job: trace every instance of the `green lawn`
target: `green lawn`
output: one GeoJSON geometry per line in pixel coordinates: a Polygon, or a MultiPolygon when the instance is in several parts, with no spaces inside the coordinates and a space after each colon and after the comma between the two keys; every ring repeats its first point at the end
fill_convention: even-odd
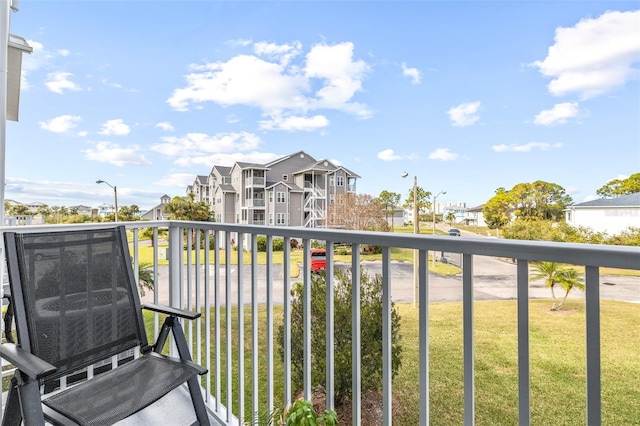
{"type": "MultiPolygon", "coordinates": [[[[585,316],[583,302],[568,301],[563,311],[549,312],[550,301],[546,300],[530,301],[531,389],[531,424],[582,425],[586,424],[585,405],[585,316]]],[[[481,425],[517,424],[517,314],[515,301],[484,301],[474,303],[475,343],[476,422],[481,425]]],[[[640,305],[613,301],[601,301],[602,405],[602,424],[639,424],[638,405],[640,398],[640,357],[637,350],[640,339],[640,305]]],[[[463,392],[462,303],[432,303],[430,307],[430,400],[432,425],[463,424],[463,392]]],[[[394,424],[414,426],[419,423],[418,356],[418,311],[409,304],[399,304],[403,353],[402,367],[394,380],[394,424]]],[[[260,344],[259,391],[262,402],[266,391],[266,308],[262,305],[259,309],[259,338],[260,344]]],[[[245,370],[247,378],[251,377],[251,310],[245,308],[245,370]]],[[[275,402],[282,401],[282,366],[276,351],[275,360],[275,402]]],[[[237,372],[237,309],[233,308],[233,369],[237,372]]],[[[221,364],[224,372],[225,362],[225,331],[221,329],[221,364]]],[[[282,318],[282,307],[275,307],[274,334],[282,318]]],[[[250,381],[246,379],[246,403],[250,404],[250,381]]],[[[224,312],[221,308],[221,328],[225,326],[224,312]]],[[[237,383],[233,383],[233,390],[237,393],[237,383]]],[[[234,393],[234,413],[237,397],[234,393]]],[[[221,388],[225,389],[224,374],[221,388]]]]}

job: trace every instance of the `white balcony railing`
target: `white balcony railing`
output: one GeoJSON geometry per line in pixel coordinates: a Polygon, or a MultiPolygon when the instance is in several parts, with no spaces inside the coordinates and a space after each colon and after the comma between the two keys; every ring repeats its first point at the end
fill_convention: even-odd
{"type": "MultiPolygon", "coordinates": [[[[164,221],[160,222],[133,222],[125,224],[131,231],[132,251],[136,272],[141,250],[139,229],[151,227],[168,231],[167,266],[159,266],[159,244],[153,248],[154,276],[158,277],[152,297],[154,303],[168,303],[176,307],[203,311],[202,319],[184,324],[195,362],[210,368],[204,380],[204,393],[211,412],[223,424],[236,424],[248,414],[257,411],[260,403],[266,399],[267,410],[290,402],[294,391],[291,386],[291,280],[290,242],[293,237],[304,244],[300,279],[304,284],[304,398],[311,399],[311,321],[308,314],[311,308],[310,246],[313,239],[327,242],[326,342],[332,342],[334,329],[333,304],[334,243],[352,244],[353,289],[352,300],[352,343],[353,363],[352,378],[353,424],[361,425],[360,315],[359,268],[360,262],[359,247],[363,245],[382,246],[383,323],[382,346],[383,365],[391,366],[391,311],[392,277],[391,248],[418,249],[419,355],[419,408],[421,425],[429,424],[430,407],[429,342],[429,295],[432,278],[427,271],[428,251],[457,253],[462,271],[462,299],[464,398],[464,424],[474,425],[475,390],[474,375],[474,274],[472,265],[478,257],[489,256],[516,260],[515,296],[517,300],[518,357],[518,424],[530,424],[529,308],[530,290],[528,272],[529,262],[543,260],[585,266],[586,346],[586,424],[599,425],[602,420],[600,335],[600,267],[640,270],[640,249],[636,247],[589,245],[457,237],[436,237],[419,235],[194,222],[164,221]],[[284,372],[277,375],[274,366],[274,308],[282,304],[284,323],[284,372]],[[251,259],[258,259],[257,236],[267,237],[266,267],[259,269],[257,261],[245,262],[246,250],[251,259]],[[282,271],[275,273],[272,243],[273,238],[284,238],[282,271]],[[266,339],[266,363],[259,365],[258,337],[266,339]],[[233,324],[245,324],[245,309],[250,308],[250,326],[234,328],[233,324]],[[222,250],[235,244],[246,249],[237,251],[222,250]],[[258,317],[259,305],[266,311],[266,319],[258,317]],[[203,247],[201,256],[195,256],[193,247],[203,247]],[[283,394],[275,395],[276,381],[283,394]],[[244,365],[251,365],[249,374],[244,365]]],[[[392,425],[392,390],[391,367],[383,370],[382,391],[382,424],[392,425]]],[[[326,401],[329,408],[334,407],[334,346],[326,345],[326,401]]],[[[67,227],[100,227],[100,225],[67,225],[67,227]]],[[[155,332],[157,336],[159,324],[156,317],[155,332]]]]}
{"type": "Polygon", "coordinates": [[[247,199],[246,202],[246,207],[251,208],[259,207],[260,208],[264,208],[265,206],[265,199],[261,199],[255,198],[257,199],[247,199]]]}

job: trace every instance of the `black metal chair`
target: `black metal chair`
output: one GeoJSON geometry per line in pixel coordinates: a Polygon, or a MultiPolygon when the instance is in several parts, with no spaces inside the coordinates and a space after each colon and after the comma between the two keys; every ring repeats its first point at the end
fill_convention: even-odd
{"type": "Polygon", "coordinates": [[[187,383],[197,420],[195,424],[208,425],[209,421],[198,380],[208,370],[192,362],[179,318],[194,320],[199,317],[198,313],[150,304],[141,306],[132,266],[124,226],[105,229],[78,230],[58,230],[47,232],[5,232],[4,237],[13,311],[18,344],[2,343],[2,356],[17,368],[11,383],[3,425],[43,425],[45,420],[52,424],[111,425],[149,406],[177,387],[187,383]],[[155,345],[150,345],[147,340],[141,308],[149,309],[167,315],[155,345]],[[180,359],[161,354],[169,333],[173,334],[180,359]],[[49,396],[40,394],[41,385],[47,390],[56,389],[49,396]],[[133,357],[134,347],[140,347],[140,357],[133,357]],[[118,368],[111,368],[111,359],[118,359],[118,368]],[[61,381],[69,385],[59,390],[61,381]]]}

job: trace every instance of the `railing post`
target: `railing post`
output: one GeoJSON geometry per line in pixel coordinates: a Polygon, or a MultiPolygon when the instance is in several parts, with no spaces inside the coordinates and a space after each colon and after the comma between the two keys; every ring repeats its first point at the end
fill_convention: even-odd
{"type": "Polygon", "coordinates": [[[585,266],[585,291],[586,313],[586,357],[587,369],[586,373],[587,389],[587,424],[590,426],[597,426],[601,424],[601,360],[600,319],[600,299],[599,276],[599,268],[594,266],[585,266]]]}
{"type": "Polygon", "coordinates": [[[419,376],[420,398],[420,425],[429,425],[429,326],[428,322],[429,314],[427,271],[427,265],[428,259],[426,250],[420,249],[418,254],[419,298],[419,376]]]}
{"type": "Polygon", "coordinates": [[[473,259],[471,254],[462,254],[463,283],[463,329],[464,353],[463,368],[464,372],[463,376],[464,388],[464,424],[467,426],[473,425],[475,421],[475,370],[474,366],[475,362],[474,355],[474,326],[473,309],[474,305],[473,294],[473,259]]]}
{"type": "Polygon", "coordinates": [[[517,264],[517,293],[518,315],[518,385],[519,425],[530,425],[530,355],[529,332],[529,294],[528,261],[524,259],[518,259],[517,264]]]}

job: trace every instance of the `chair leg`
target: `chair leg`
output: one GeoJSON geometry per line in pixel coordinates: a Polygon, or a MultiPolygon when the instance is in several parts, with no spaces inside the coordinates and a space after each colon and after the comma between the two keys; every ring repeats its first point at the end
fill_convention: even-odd
{"type": "Polygon", "coordinates": [[[22,420],[18,390],[17,380],[15,376],[11,380],[10,387],[8,393],[7,400],[2,423],[2,426],[18,426],[21,424],[22,420]]]}
{"type": "Polygon", "coordinates": [[[42,410],[41,399],[38,381],[18,371],[11,381],[11,387],[8,398],[3,425],[21,425],[20,421],[24,419],[24,426],[44,425],[44,415],[42,410]]]}
{"type": "MultiPolygon", "coordinates": [[[[187,381],[187,382],[196,415],[201,426],[209,426],[209,420],[197,377],[193,377],[187,381]]],[[[191,361],[191,357],[184,333],[179,320],[174,318],[172,326],[172,331],[177,349],[180,357],[182,360],[191,361]]]]}

